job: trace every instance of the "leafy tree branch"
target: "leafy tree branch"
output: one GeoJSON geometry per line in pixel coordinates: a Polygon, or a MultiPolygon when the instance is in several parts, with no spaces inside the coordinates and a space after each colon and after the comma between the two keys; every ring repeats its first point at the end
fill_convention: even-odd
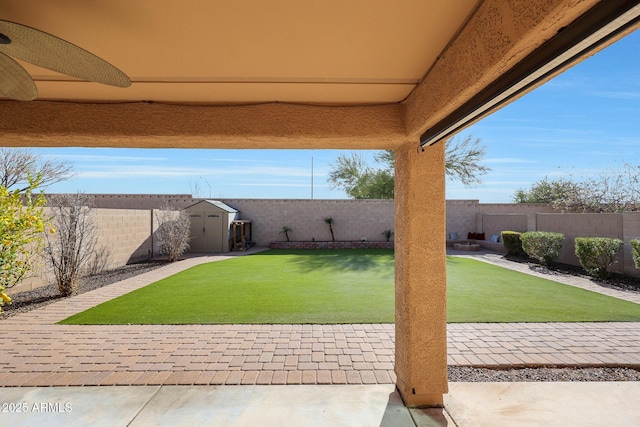
{"type": "MultiPolygon", "coordinates": [[[[379,151],[375,156],[376,167],[369,166],[362,154],[352,152],[350,156],[343,155],[338,157],[335,164],[331,165],[328,180],[332,189],[340,188],[350,197],[356,199],[387,199],[394,198],[395,152],[391,150],[379,151]]],[[[450,139],[446,141],[445,161],[445,172],[447,176],[460,181],[466,186],[482,183],[480,176],[485,174],[491,169],[481,164],[483,158],[486,153],[486,148],[480,144],[480,140],[469,136],[462,140],[450,139]]]]}

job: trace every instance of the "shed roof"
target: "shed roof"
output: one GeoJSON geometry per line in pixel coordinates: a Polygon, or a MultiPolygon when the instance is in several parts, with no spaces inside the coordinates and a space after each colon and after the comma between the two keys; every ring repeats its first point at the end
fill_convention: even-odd
{"type": "Polygon", "coordinates": [[[236,213],[239,211],[235,209],[224,203],[220,201],[214,200],[203,200],[189,206],[185,209],[189,210],[194,207],[200,205],[205,204],[214,206],[229,213],[236,213]]]}

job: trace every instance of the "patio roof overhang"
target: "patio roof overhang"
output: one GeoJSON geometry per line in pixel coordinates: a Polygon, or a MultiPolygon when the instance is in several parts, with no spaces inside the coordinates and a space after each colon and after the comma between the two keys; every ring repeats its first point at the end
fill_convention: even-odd
{"type": "Polygon", "coordinates": [[[423,134],[420,139],[421,146],[429,145],[452,135],[473,122],[523,94],[559,73],[575,62],[593,53],[637,27],[640,20],[640,7],[636,1],[627,2],[602,2],[596,5],[531,53],[521,62],[500,76],[490,85],[475,95],[465,104],[423,134]]]}
{"type": "MultiPolygon", "coordinates": [[[[123,70],[133,80],[130,88],[121,89],[76,79],[22,62],[36,82],[39,94],[36,101],[18,102],[0,98],[0,132],[4,145],[46,146],[67,145],[100,146],[258,148],[395,148],[441,129],[509,71],[524,65],[525,72],[532,68],[525,60],[588,12],[614,3],[604,20],[613,22],[639,1],[555,0],[510,1],[490,0],[371,2],[333,0],[307,3],[284,1],[231,3],[215,1],[185,3],[157,0],[152,7],[145,0],[114,0],[100,4],[35,0],[26,3],[6,0],[0,1],[1,18],[43,30],[83,47],[123,70]]],[[[638,26],[634,20],[595,47],[599,50],[638,26]]],[[[553,70],[554,75],[593,52],[584,50],[553,70]]],[[[551,77],[547,74],[515,95],[519,96],[551,77]]],[[[464,127],[488,112],[484,111],[465,122],[464,127]]]]}

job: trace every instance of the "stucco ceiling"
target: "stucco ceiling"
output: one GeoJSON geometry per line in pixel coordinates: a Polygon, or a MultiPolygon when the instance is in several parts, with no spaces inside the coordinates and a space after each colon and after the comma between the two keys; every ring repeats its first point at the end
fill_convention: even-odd
{"type": "Polygon", "coordinates": [[[69,0],[0,0],[0,19],[31,26],[71,42],[99,56],[125,72],[132,80],[131,87],[123,89],[82,81],[26,63],[22,63],[35,80],[40,100],[137,101],[222,104],[229,103],[281,102],[333,104],[371,104],[400,102],[408,96],[473,13],[480,0],[333,0],[311,1],[289,0],[249,0],[245,1],[199,0],[178,1],[160,0],[115,0],[93,1],[69,0]]]}
{"type": "Polygon", "coordinates": [[[36,81],[39,99],[27,103],[0,98],[0,137],[4,145],[48,145],[244,148],[318,148],[393,149],[418,143],[423,146],[439,142],[536,87],[571,66],[640,26],[640,0],[250,0],[187,0],[180,2],[164,0],[0,0],[0,20],[16,22],[50,33],[90,51],[122,70],[132,79],[131,87],[119,88],[79,80],[31,65],[23,64],[36,81]]]}

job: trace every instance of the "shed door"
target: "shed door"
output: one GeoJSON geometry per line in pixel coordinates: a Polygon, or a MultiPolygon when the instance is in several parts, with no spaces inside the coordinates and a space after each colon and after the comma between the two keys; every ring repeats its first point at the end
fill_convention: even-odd
{"type": "Polygon", "coordinates": [[[218,214],[207,213],[205,219],[205,239],[207,244],[205,252],[223,252],[223,237],[222,233],[223,229],[223,220],[222,215],[218,214]]]}
{"type": "Polygon", "coordinates": [[[190,213],[191,226],[190,247],[190,251],[198,253],[201,252],[205,252],[205,237],[204,232],[205,228],[204,219],[205,215],[202,211],[197,213],[190,213]]]}
{"type": "Polygon", "coordinates": [[[223,220],[222,215],[218,214],[203,212],[194,212],[190,214],[191,224],[191,230],[190,251],[196,253],[202,253],[223,252],[223,220]]]}

